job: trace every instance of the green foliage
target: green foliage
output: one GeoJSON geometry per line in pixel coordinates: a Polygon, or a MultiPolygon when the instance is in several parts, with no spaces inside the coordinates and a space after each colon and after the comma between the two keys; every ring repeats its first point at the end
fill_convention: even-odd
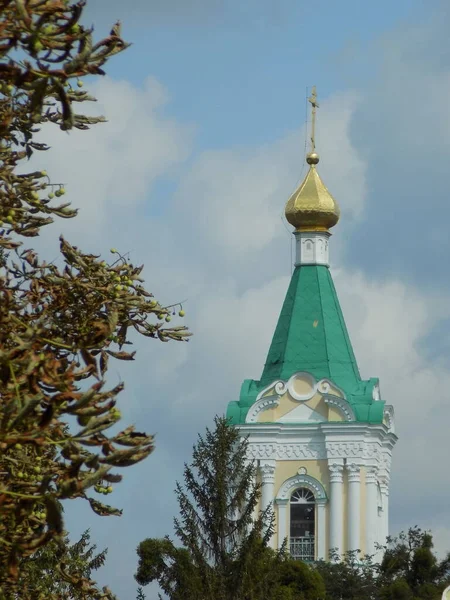
{"type": "Polygon", "coordinates": [[[254,518],[260,496],[260,484],[255,482],[256,466],[247,460],[248,441],[241,438],[238,431],[229,425],[225,418],[216,418],[214,431],[207,429],[204,437],[200,436],[194,449],[192,463],[184,468],[184,487],[177,482],[176,491],[181,516],[175,520],[175,533],[183,545],[179,548],[167,536],[164,540],[146,539],[138,547],[139,565],[135,577],[139,584],[145,585],[155,580],[171,600],[230,600],[251,600],[268,599],[274,592],[277,576],[277,569],[284,559],[284,549],[280,552],[274,552],[267,547],[273,531],[274,516],[270,509],[261,512],[254,518]]]}
{"type": "Polygon", "coordinates": [[[88,596],[75,584],[83,579],[90,580],[91,572],[100,568],[105,563],[107,550],[96,553],[96,546],[90,543],[90,533],[87,529],[76,543],[71,544],[67,535],[59,541],[53,540],[30,557],[23,559],[20,566],[19,589],[33,597],[41,594],[45,599],[54,596],[61,600],[87,600],[88,596]]]}
{"type": "Polygon", "coordinates": [[[315,569],[321,576],[326,589],[326,598],[331,600],[361,600],[376,597],[377,589],[377,566],[372,561],[370,557],[366,557],[361,564],[357,559],[357,553],[352,551],[344,554],[341,560],[332,552],[330,556],[330,561],[318,561],[315,565],[315,569]]]}
{"type": "Polygon", "coordinates": [[[450,582],[450,555],[440,562],[433,552],[432,534],[414,527],[394,538],[388,538],[388,544],[381,548],[383,555],[380,563],[374,563],[371,557],[365,557],[364,562],[357,562],[355,552],[347,553],[340,562],[335,555],[330,562],[320,561],[314,566],[324,581],[327,600],[440,600],[443,590],[450,582]]]}
{"type": "Polygon", "coordinates": [[[319,600],[325,598],[325,586],[322,578],[318,571],[315,570],[303,562],[287,559],[281,563],[278,571],[277,584],[274,594],[274,600],[319,600]]]}
{"type": "Polygon", "coordinates": [[[145,594],[144,593],[142,588],[140,587],[138,587],[137,593],[136,600],[145,600],[146,598],[145,594]]]}
{"type": "MultiPolygon", "coordinates": [[[[40,259],[34,250],[22,247],[23,240],[40,234],[41,228],[52,223],[55,217],[72,218],[78,213],[67,203],[57,204],[66,191],[63,184],[54,182],[46,171],[27,171],[27,161],[34,152],[48,150],[46,143],[35,140],[43,124],[53,124],[63,130],[84,130],[105,120],[101,117],[91,117],[74,108],[94,99],[83,87],[83,77],[104,74],[103,65],[126,46],[117,23],[105,39],[94,42],[93,31],[79,24],[85,0],[0,0],[0,598],[10,598],[19,591],[20,569],[24,560],[64,534],[60,500],[84,498],[98,515],[120,515],[122,511],[99,501],[98,496],[110,494],[123,477],[112,470],[133,465],[147,457],[153,451],[153,437],[128,427],[114,436],[107,431],[122,419],[116,403],[124,384],[108,389],[106,379],[110,360],[133,360],[134,352],[125,351],[132,332],[163,341],[185,341],[189,334],[185,326],[165,327],[174,308],[161,305],[143,285],[142,266],[136,266],[114,249],[109,260],[85,253],[61,237],[61,269],[40,259]]],[[[98,591],[84,579],[78,583],[87,597],[107,600],[109,594],[98,591]]],[[[22,600],[32,598],[20,589],[22,600]]]]}
{"type": "Polygon", "coordinates": [[[379,569],[379,579],[380,585],[384,592],[383,598],[410,597],[426,600],[439,600],[443,590],[450,581],[450,552],[443,561],[439,561],[433,551],[432,534],[423,531],[417,527],[412,527],[407,532],[403,532],[396,538],[389,538],[389,544],[385,548],[384,556],[379,569]]]}

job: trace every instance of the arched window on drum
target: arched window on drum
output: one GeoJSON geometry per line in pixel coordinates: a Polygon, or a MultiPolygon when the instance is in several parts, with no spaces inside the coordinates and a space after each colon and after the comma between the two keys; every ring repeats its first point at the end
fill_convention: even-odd
{"type": "Polygon", "coordinates": [[[290,501],[290,553],[293,559],[307,561],[314,561],[315,557],[315,498],[313,493],[307,488],[302,487],[295,490],[291,496],[290,501]]]}

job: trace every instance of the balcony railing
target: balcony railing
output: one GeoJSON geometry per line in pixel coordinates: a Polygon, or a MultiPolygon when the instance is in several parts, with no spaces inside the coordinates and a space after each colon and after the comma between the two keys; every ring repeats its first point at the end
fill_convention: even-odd
{"type": "Polygon", "coordinates": [[[308,536],[306,537],[298,537],[290,538],[290,553],[291,557],[297,560],[310,561],[314,561],[315,555],[315,536],[308,536]]]}

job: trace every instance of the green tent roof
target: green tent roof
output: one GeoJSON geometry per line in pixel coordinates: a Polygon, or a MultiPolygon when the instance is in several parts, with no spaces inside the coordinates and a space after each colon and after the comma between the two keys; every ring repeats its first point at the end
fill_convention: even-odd
{"type": "Polygon", "coordinates": [[[332,381],[346,393],[347,400],[351,403],[358,421],[382,422],[384,402],[373,403],[372,391],[377,379],[362,382],[332,278],[328,267],[320,265],[303,265],[295,268],[278,321],[260,381],[248,380],[244,381],[239,402],[229,402],[228,415],[235,424],[243,423],[249,408],[254,403],[259,392],[276,380],[286,380],[295,373],[301,371],[309,372],[318,380],[326,378],[332,381]]]}

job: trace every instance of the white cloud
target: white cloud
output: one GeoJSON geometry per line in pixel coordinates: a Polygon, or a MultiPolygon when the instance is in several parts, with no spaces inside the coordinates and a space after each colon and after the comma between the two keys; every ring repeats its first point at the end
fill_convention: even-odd
{"type": "MultiPolygon", "coordinates": [[[[450,371],[442,361],[428,362],[421,348],[422,338],[442,320],[448,318],[450,297],[445,305],[432,295],[397,280],[372,281],[360,273],[341,272],[335,279],[339,295],[363,377],[379,376],[383,398],[394,406],[396,417],[396,430],[399,440],[394,450],[391,498],[391,528],[394,532],[417,524],[423,528],[432,530],[446,518],[450,488],[448,480],[443,474],[447,471],[447,455],[448,423],[450,419],[450,405],[448,401],[450,390],[450,371]],[[434,503],[434,511],[429,509],[434,503]]],[[[442,552],[442,535],[438,544],[442,552]]]]}
{"type": "Polygon", "coordinates": [[[164,116],[164,107],[168,100],[168,93],[159,82],[152,78],[147,78],[140,90],[125,81],[115,81],[107,77],[100,80],[88,90],[99,99],[96,104],[86,103],[80,106],[85,113],[105,115],[108,123],[95,125],[88,132],[75,130],[67,134],[54,127],[46,127],[43,131],[43,137],[53,149],[48,153],[36,153],[32,160],[37,168],[44,168],[48,171],[52,181],[64,182],[73,204],[80,209],[79,218],[59,224],[65,231],[81,233],[89,239],[107,238],[113,222],[122,221],[125,228],[144,211],[144,199],[147,205],[153,185],[158,177],[173,175],[174,170],[187,159],[191,151],[193,128],[164,116]]]}

